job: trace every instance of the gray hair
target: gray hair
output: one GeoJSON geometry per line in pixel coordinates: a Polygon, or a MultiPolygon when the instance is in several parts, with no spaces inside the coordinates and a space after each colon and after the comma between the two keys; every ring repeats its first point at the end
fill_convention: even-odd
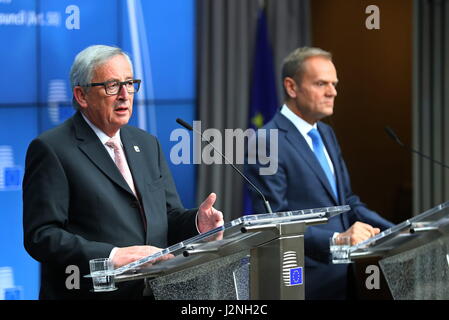
{"type": "MultiPolygon", "coordinates": [[[[294,50],[284,59],[282,67],[282,81],[287,77],[292,78],[299,82],[301,78],[304,71],[304,65],[306,60],[312,57],[318,56],[323,57],[332,61],[332,55],[331,53],[316,47],[302,47],[294,50]]],[[[287,99],[289,97],[284,87],[284,94],[287,99]]]]}
{"type": "MultiPolygon", "coordinates": [[[[103,45],[94,45],[88,47],[77,54],[71,68],[70,75],[70,81],[72,93],[75,86],[82,86],[91,83],[95,69],[105,63],[110,59],[118,55],[123,55],[128,60],[132,71],[133,67],[132,62],[129,56],[121,48],[103,45]]],[[[78,111],[80,107],[74,96],[72,100],[73,107],[78,111]]],[[[85,87],[85,91],[88,92],[89,87],[85,87]]]]}

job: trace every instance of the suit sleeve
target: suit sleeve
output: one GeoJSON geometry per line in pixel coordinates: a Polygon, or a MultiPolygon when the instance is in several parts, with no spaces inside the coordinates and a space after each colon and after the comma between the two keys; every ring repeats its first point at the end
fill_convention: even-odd
{"type": "Polygon", "coordinates": [[[62,266],[66,266],[74,264],[83,267],[88,266],[87,261],[94,258],[103,257],[108,257],[113,248],[112,244],[90,241],[68,231],[70,194],[69,185],[64,169],[57,155],[52,148],[41,140],[36,139],[29,146],[26,157],[25,172],[23,183],[23,217],[24,245],[29,254],[35,259],[43,263],[54,263],[62,266]]]}
{"type": "Polygon", "coordinates": [[[332,129],[332,137],[338,152],[339,158],[339,164],[341,167],[343,188],[345,203],[351,207],[350,216],[350,221],[351,225],[357,221],[360,221],[371,225],[371,226],[380,228],[382,230],[387,229],[393,226],[394,224],[380,216],[379,214],[369,209],[352,190],[349,173],[344,160],[342,156],[340,147],[335,136],[335,134],[332,129]]]}

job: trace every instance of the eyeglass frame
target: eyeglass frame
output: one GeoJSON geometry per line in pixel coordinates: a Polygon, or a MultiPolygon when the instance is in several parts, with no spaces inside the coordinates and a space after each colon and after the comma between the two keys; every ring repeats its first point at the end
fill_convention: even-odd
{"type": "Polygon", "coordinates": [[[127,89],[128,94],[133,94],[138,92],[140,88],[141,80],[139,79],[129,79],[131,80],[126,80],[121,82],[117,80],[111,80],[103,82],[97,83],[92,83],[84,85],[80,85],[78,86],[84,87],[88,87],[103,86],[105,90],[105,93],[110,96],[117,95],[120,93],[122,87],[126,85],[129,81],[133,81],[133,86],[136,82],[138,85],[136,90],[130,93],[127,89]],[[106,85],[110,83],[118,83],[119,87],[117,93],[113,94],[108,93],[106,86],[106,85]]]}

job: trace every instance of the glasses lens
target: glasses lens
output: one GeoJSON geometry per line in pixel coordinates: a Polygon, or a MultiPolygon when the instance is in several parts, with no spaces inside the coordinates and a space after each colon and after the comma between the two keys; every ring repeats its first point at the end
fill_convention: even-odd
{"type": "Polygon", "coordinates": [[[140,85],[140,80],[133,80],[133,92],[135,93],[139,91],[140,85]]]}
{"type": "Polygon", "coordinates": [[[134,82],[133,80],[129,80],[125,82],[125,85],[128,93],[134,93],[135,91],[134,82]]]}
{"type": "Polygon", "coordinates": [[[110,95],[114,95],[118,94],[120,90],[122,85],[125,86],[126,89],[129,94],[137,93],[140,87],[140,81],[138,80],[127,80],[129,81],[121,82],[117,81],[113,81],[105,83],[105,89],[107,94],[110,95]]]}
{"type": "Polygon", "coordinates": [[[118,93],[119,92],[120,84],[118,81],[113,81],[105,83],[105,87],[106,93],[110,95],[114,95],[118,93]]]}

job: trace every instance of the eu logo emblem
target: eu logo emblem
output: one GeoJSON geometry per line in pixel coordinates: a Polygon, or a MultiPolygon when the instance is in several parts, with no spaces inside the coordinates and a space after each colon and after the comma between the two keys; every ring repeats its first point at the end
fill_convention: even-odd
{"type": "Polygon", "coordinates": [[[291,268],[290,271],[290,284],[291,286],[295,285],[299,285],[303,284],[303,269],[302,267],[299,267],[295,268],[291,268]]]}

